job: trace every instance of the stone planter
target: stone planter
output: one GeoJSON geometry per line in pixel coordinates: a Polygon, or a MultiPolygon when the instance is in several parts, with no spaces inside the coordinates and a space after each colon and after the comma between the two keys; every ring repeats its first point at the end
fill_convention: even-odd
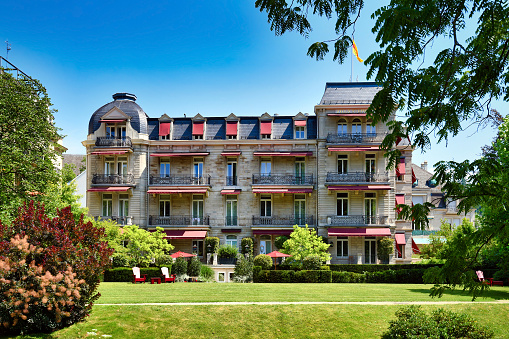
{"type": "Polygon", "coordinates": [[[237,261],[237,258],[218,258],[219,264],[222,265],[235,265],[237,261]]]}

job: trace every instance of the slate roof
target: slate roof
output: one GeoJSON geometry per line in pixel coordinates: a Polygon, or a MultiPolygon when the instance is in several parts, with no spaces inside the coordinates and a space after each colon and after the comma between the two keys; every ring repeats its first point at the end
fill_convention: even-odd
{"type": "Polygon", "coordinates": [[[383,88],[374,82],[361,82],[331,83],[327,82],[325,88],[324,94],[319,104],[322,105],[347,104],[370,104],[377,92],[383,88]]]}
{"type": "Polygon", "coordinates": [[[113,107],[117,107],[127,115],[131,117],[131,125],[137,132],[146,134],[148,133],[147,124],[147,115],[139,105],[135,102],[136,96],[126,93],[117,93],[113,95],[114,101],[106,104],[94,112],[89,122],[89,126],[88,133],[91,134],[95,132],[101,126],[99,121],[103,115],[110,111],[113,107]]]}
{"type": "Polygon", "coordinates": [[[438,186],[431,188],[430,187],[426,185],[426,183],[433,175],[433,174],[423,169],[419,166],[415,164],[412,163],[412,168],[416,177],[418,181],[418,185],[417,185],[412,188],[416,188],[429,189],[433,192],[441,192],[441,190],[439,186],[438,186]]]}
{"type": "Polygon", "coordinates": [[[75,175],[79,175],[80,173],[79,168],[84,165],[85,165],[82,161],[85,156],[84,154],[63,154],[63,164],[74,164],[75,166],[74,171],[75,175]]]}

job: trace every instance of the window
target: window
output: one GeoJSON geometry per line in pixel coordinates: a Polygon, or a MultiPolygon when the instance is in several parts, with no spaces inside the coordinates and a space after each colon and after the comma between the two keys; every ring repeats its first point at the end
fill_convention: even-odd
{"type": "MultiPolygon", "coordinates": [[[[370,174],[372,175],[376,173],[376,163],[375,154],[366,154],[365,157],[365,170],[366,174],[370,174]]],[[[369,178],[368,179],[368,181],[371,181],[369,178]]]]}
{"type": "Polygon", "coordinates": [[[261,139],[271,139],[271,134],[261,134],[261,139]]]}
{"type": "Polygon", "coordinates": [[[352,127],[352,134],[361,134],[362,132],[362,125],[360,119],[357,119],[357,118],[353,120],[352,127]]]}
{"type": "Polygon", "coordinates": [[[397,258],[404,258],[405,256],[404,257],[405,249],[405,245],[396,245],[397,250],[396,253],[397,258]]]}
{"type": "Polygon", "coordinates": [[[368,121],[366,125],[366,134],[373,136],[376,135],[376,126],[370,124],[373,122],[369,121],[368,121]]]}
{"type": "Polygon", "coordinates": [[[376,224],[376,194],[374,193],[365,193],[365,223],[368,224],[376,224]]]}
{"type": "Polygon", "coordinates": [[[117,174],[120,175],[126,175],[128,174],[127,157],[119,157],[117,163],[117,174]]]}
{"type": "Polygon", "coordinates": [[[346,120],[342,119],[340,120],[339,120],[337,128],[337,134],[339,135],[343,134],[347,134],[347,125],[346,120]]]}
{"type": "Polygon", "coordinates": [[[129,214],[129,198],[127,194],[120,194],[119,197],[119,216],[124,217],[128,216],[129,214]]]}
{"type": "Polygon", "coordinates": [[[301,185],[305,184],[305,158],[296,158],[295,163],[295,175],[296,183],[297,185],[301,185]]]}
{"type": "Polygon", "coordinates": [[[305,137],[305,127],[303,126],[296,126],[295,129],[295,138],[298,139],[304,139],[305,137]]]}
{"type": "Polygon", "coordinates": [[[237,164],[237,159],[235,158],[227,158],[227,170],[226,185],[229,186],[233,186],[237,185],[237,168],[236,170],[237,164]]]}
{"type": "Polygon", "coordinates": [[[220,272],[219,274],[218,272],[218,282],[225,282],[225,274],[224,272],[220,272]]]}
{"type": "Polygon", "coordinates": [[[203,140],[203,135],[193,135],[193,140],[203,140]]]}
{"type": "Polygon", "coordinates": [[[337,257],[348,257],[348,245],[349,247],[348,237],[337,237],[337,257]]]}
{"type": "Polygon", "coordinates": [[[196,158],[194,159],[193,168],[193,176],[194,184],[201,185],[199,184],[203,184],[203,158],[196,158]]]}
{"type": "Polygon", "coordinates": [[[294,198],[294,208],[295,224],[302,226],[306,224],[306,204],[305,195],[297,194],[296,194],[294,198]]]}
{"type": "Polygon", "coordinates": [[[168,135],[162,135],[160,136],[160,140],[171,140],[170,134],[166,134],[168,135]]]}
{"type": "Polygon", "coordinates": [[[263,217],[270,217],[272,216],[271,205],[271,195],[261,195],[260,200],[260,216],[263,217]]]}
{"type": "Polygon", "coordinates": [[[412,195],[412,202],[414,205],[419,204],[423,204],[425,201],[425,196],[423,195],[412,195]]]}
{"type": "Polygon", "coordinates": [[[269,235],[262,235],[260,238],[260,254],[267,254],[271,252],[272,252],[271,241],[271,236],[269,235]]]}
{"type": "Polygon", "coordinates": [[[341,154],[337,156],[337,168],[338,174],[347,174],[348,172],[348,155],[341,155],[341,154]]]}
{"type": "Polygon", "coordinates": [[[107,217],[111,217],[112,215],[112,194],[103,194],[102,197],[102,216],[107,217]]]}
{"type": "Polygon", "coordinates": [[[271,159],[269,158],[261,158],[260,167],[260,172],[262,176],[270,176],[271,172],[271,159]]]}
{"type": "Polygon", "coordinates": [[[115,132],[115,125],[113,124],[107,124],[106,127],[106,137],[109,138],[115,138],[116,133],[115,132]]]}
{"type": "Polygon", "coordinates": [[[203,247],[204,243],[203,240],[193,240],[192,243],[193,253],[197,254],[199,257],[203,257],[203,247]]]}
{"type": "Polygon", "coordinates": [[[161,195],[159,199],[159,216],[168,217],[170,216],[171,204],[170,196],[168,195],[161,195]]]}
{"type": "Polygon", "coordinates": [[[368,237],[365,237],[365,264],[376,264],[376,239],[368,237]]]}
{"type": "Polygon", "coordinates": [[[106,127],[106,134],[107,138],[116,139],[125,139],[126,137],[126,126],[118,126],[114,124],[107,124],[106,127]]]}
{"type": "Polygon", "coordinates": [[[347,216],[348,214],[348,193],[337,193],[337,216],[347,216]]]}
{"type": "Polygon", "coordinates": [[[192,224],[195,225],[203,225],[203,207],[204,203],[203,199],[203,195],[193,195],[192,208],[192,224]]]}
{"type": "Polygon", "coordinates": [[[226,245],[229,245],[238,248],[237,240],[237,236],[233,235],[227,235],[226,238],[226,245]]]}
{"type": "Polygon", "coordinates": [[[171,176],[170,175],[170,163],[168,162],[161,162],[160,165],[160,177],[162,178],[171,176]]]}
{"type": "Polygon", "coordinates": [[[226,198],[226,226],[236,226],[238,225],[237,220],[237,197],[233,195],[227,195],[226,198]]]}
{"type": "Polygon", "coordinates": [[[108,175],[113,174],[114,174],[115,170],[114,163],[114,158],[107,158],[105,159],[104,174],[108,175]]]}
{"type": "Polygon", "coordinates": [[[230,140],[236,140],[237,139],[237,135],[229,135],[226,137],[230,140]]]}

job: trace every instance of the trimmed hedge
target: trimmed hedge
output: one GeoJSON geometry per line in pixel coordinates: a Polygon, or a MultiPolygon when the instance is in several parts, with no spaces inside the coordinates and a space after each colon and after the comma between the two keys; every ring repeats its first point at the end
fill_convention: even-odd
{"type": "Polygon", "coordinates": [[[332,271],[332,283],[364,283],[365,281],[365,275],[360,273],[350,272],[344,272],[332,271]]]}
{"type": "Polygon", "coordinates": [[[300,271],[286,270],[280,270],[276,271],[272,270],[260,270],[255,277],[255,282],[262,283],[332,283],[332,274],[333,272],[325,270],[304,270],[300,271]]]}
{"type": "Polygon", "coordinates": [[[396,265],[392,264],[379,264],[375,265],[369,264],[331,264],[327,266],[329,266],[331,271],[343,271],[359,273],[370,272],[385,271],[390,270],[394,271],[398,270],[419,269],[426,269],[432,267],[441,266],[444,264],[431,264],[427,265],[413,264],[400,264],[396,265]]]}
{"type": "MultiPolygon", "coordinates": [[[[133,282],[133,277],[132,268],[121,267],[105,270],[104,275],[104,282],[133,282]]],[[[147,274],[147,281],[153,277],[161,277],[162,273],[160,268],[154,267],[147,268],[140,268],[140,275],[147,274]]],[[[169,271],[171,275],[171,267],[172,266],[168,265],[169,271]]]]}
{"type": "Polygon", "coordinates": [[[423,274],[426,269],[422,268],[418,268],[416,269],[387,270],[386,271],[370,272],[365,272],[365,281],[368,283],[404,283],[423,284],[423,274]]]}

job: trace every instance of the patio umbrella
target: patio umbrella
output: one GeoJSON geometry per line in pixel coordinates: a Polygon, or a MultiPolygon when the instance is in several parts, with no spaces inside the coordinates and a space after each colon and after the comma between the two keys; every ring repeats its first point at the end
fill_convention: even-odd
{"type": "Polygon", "coordinates": [[[275,259],[275,270],[277,270],[277,262],[276,258],[285,257],[290,257],[290,255],[282,253],[278,251],[274,251],[267,254],[268,256],[275,259]]]}
{"type": "Polygon", "coordinates": [[[170,255],[173,258],[184,257],[184,258],[196,256],[196,254],[192,254],[180,251],[176,252],[170,255]]]}

